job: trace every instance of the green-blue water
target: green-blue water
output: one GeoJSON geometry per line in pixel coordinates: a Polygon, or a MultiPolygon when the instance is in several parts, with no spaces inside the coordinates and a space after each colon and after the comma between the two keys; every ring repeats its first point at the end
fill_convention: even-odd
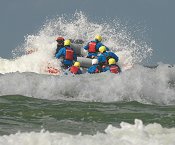
{"type": "Polygon", "coordinates": [[[51,131],[62,132],[72,134],[76,134],[80,132],[84,134],[94,134],[98,131],[103,132],[106,127],[110,124],[114,126],[119,126],[122,121],[134,124],[133,123],[135,118],[142,120],[144,124],[148,124],[156,122],[160,124],[164,127],[170,128],[175,127],[175,105],[169,106],[149,105],[136,102],[114,102],[110,103],[90,102],[67,101],[57,100],[58,101],[52,100],[52,101],[16,95],[10,96],[0,96],[0,135],[15,133],[19,131],[23,132],[28,131],[39,131],[43,129],[51,131]]]}

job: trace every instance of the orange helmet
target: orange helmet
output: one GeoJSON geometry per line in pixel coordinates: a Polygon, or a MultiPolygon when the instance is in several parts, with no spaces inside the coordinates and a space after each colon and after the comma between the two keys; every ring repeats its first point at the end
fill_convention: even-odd
{"type": "Polygon", "coordinates": [[[56,40],[58,42],[66,40],[62,37],[58,37],[56,40]]]}

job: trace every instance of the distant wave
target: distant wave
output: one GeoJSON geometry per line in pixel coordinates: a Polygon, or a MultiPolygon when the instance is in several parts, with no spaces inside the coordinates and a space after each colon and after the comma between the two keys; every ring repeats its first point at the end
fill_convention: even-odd
{"type": "Polygon", "coordinates": [[[134,124],[130,124],[125,122],[121,122],[120,127],[121,128],[114,127],[110,125],[106,128],[105,133],[97,133],[93,135],[82,135],[81,133],[76,135],[72,135],[64,133],[55,132],[51,133],[47,131],[42,130],[41,132],[25,132],[23,133],[19,132],[15,134],[0,136],[0,143],[4,145],[10,145],[15,144],[26,145],[24,144],[33,145],[43,145],[50,144],[55,145],[60,144],[79,145],[86,144],[107,145],[117,145],[119,144],[126,145],[130,144],[135,145],[141,145],[139,144],[149,145],[153,144],[156,145],[160,145],[174,144],[175,129],[173,128],[170,129],[164,128],[159,124],[154,123],[154,124],[143,125],[142,121],[136,119],[134,124]]]}

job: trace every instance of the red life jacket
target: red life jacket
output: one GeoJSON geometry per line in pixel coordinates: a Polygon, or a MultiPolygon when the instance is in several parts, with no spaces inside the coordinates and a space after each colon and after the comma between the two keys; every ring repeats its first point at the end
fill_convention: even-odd
{"type": "Polygon", "coordinates": [[[89,43],[88,52],[93,53],[97,52],[96,51],[96,42],[93,42],[93,41],[89,43]]]}
{"type": "Polygon", "coordinates": [[[77,74],[79,69],[78,67],[74,66],[73,65],[70,69],[70,72],[74,74],[77,74]]]}
{"type": "Polygon", "coordinates": [[[115,73],[116,74],[120,72],[119,67],[116,65],[112,65],[110,68],[110,72],[113,73],[115,73]]]}
{"type": "Polygon", "coordinates": [[[65,59],[68,60],[73,60],[73,56],[74,52],[72,49],[72,48],[67,47],[66,50],[65,59]]]}

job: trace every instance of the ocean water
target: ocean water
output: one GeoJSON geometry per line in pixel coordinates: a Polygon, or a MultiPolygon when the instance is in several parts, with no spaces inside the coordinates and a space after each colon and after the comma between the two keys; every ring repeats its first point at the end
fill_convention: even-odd
{"type": "Polygon", "coordinates": [[[46,22],[36,34],[26,36],[26,40],[22,46],[13,50],[14,58],[9,60],[0,58],[0,145],[96,145],[175,145],[175,67],[172,65],[159,63],[157,67],[153,68],[145,67],[140,64],[142,61],[151,57],[152,49],[145,41],[133,37],[132,31],[128,31],[127,27],[121,24],[118,20],[114,20],[109,24],[104,22],[100,24],[91,21],[81,12],[73,14],[72,19],[67,20],[65,16],[55,18],[46,22]],[[82,39],[86,42],[92,39],[96,33],[103,35],[104,43],[120,56],[119,64],[122,68],[122,73],[118,74],[104,73],[91,75],[86,73],[82,75],[75,76],[62,73],[59,60],[55,59],[53,55],[56,47],[55,38],[59,35],[69,38],[82,39]],[[56,75],[49,74],[46,70],[48,65],[61,70],[60,74],[56,75]],[[29,54],[25,53],[31,50],[35,52],[29,54]]]}

